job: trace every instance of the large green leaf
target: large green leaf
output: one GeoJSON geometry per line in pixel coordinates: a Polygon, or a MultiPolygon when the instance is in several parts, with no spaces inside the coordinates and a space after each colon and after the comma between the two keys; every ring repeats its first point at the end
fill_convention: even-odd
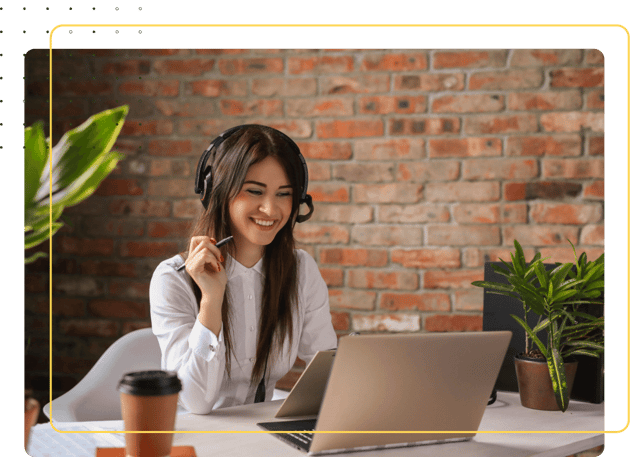
{"type": "Polygon", "coordinates": [[[25,177],[24,190],[24,200],[25,210],[29,207],[40,187],[40,179],[43,171],[46,164],[48,155],[46,139],[43,130],[43,124],[41,121],[36,123],[31,127],[25,129],[24,160],[24,173],[25,177]]]}
{"type": "Polygon", "coordinates": [[[569,395],[564,364],[562,357],[557,348],[552,348],[550,352],[551,357],[547,357],[547,363],[556,400],[558,406],[562,412],[565,412],[568,406],[569,395]]]}
{"type": "Polygon", "coordinates": [[[545,346],[524,320],[517,316],[512,314],[511,317],[516,320],[526,332],[529,336],[534,342],[545,358],[547,358],[547,349],[545,346]]]}

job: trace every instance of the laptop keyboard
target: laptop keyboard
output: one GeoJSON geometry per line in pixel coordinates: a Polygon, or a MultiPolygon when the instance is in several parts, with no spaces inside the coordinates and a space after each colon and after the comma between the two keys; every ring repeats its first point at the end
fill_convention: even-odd
{"type": "Polygon", "coordinates": [[[275,436],[303,450],[308,452],[313,438],[313,433],[308,433],[314,431],[316,423],[316,419],[311,419],[309,420],[279,421],[275,422],[259,423],[258,425],[263,428],[272,431],[296,431],[292,433],[274,433],[275,436]]]}

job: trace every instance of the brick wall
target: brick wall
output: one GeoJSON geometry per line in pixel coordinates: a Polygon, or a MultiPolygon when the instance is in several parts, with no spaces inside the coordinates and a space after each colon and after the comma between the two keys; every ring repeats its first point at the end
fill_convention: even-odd
{"type": "MultiPolygon", "coordinates": [[[[318,263],[329,288],[334,325],[340,335],[350,332],[480,330],[482,326],[482,291],[469,285],[482,277],[484,262],[508,257],[515,237],[524,247],[528,258],[538,251],[556,261],[572,260],[568,238],[593,257],[604,250],[604,76],[603,55],[597,50],[435,50],[62,50],[53,52],[53,141],[95,112],[127,103],[131,110],[115,148],[127,156],[91,199],[65,212],[68,225],[53,238],[53,388],[55,395],[68,390],[86,373],[106,347],[126,332],[149,325],[148,282],[157,263],[184,248],[189,227],[201,206],[192,191],[194,170],[200,153],[219,132],[241,123],[264,123],[280,129],[296,140],[307,160],[316,210],[310,222],[297,226],[296,236],[318,263]]],[[[48,261],[43,259],[26,269],[27,333],[33,340],[27,359],[27,371],[36,390],[48,392],[48,261]]],[[[26,59],[26,124],[48,117],[48,50],[30,51],[26,59]]],[[[299,376],[300,364],[281,384],[286,388],[299,376]]]]}

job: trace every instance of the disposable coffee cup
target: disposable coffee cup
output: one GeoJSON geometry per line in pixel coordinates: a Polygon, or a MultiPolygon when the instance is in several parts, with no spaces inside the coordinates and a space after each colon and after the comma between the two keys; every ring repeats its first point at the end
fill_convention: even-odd
{"type": "MultiPolygon", "coordinates": [[[[182,388],[181,382],[175,372],[155,370],[134,372],[125,374],[118,384],[120,394],[122,414],[126,432],[139,431],[174,431],[178,394],[182,388]]],[[[125,433],[126,449],[126,457],[164,457],[170,455],[172,446],[173,433],[125,433]]]]}

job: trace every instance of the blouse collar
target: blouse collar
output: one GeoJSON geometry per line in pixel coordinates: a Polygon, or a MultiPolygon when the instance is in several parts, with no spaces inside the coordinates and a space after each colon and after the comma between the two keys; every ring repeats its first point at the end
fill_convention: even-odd
{"type": "Polygon", "coordinates": [[[238,261],[228,254],[227,259],[226,266],[228,278],[232,279],[231,278],[242,275],[248,275],[254,272],[258,273],[262,276],[265,276],[263,268],[263,258],[260,259],[255,265],[250,268],[246,267],[240,263],[238,261]]]}

